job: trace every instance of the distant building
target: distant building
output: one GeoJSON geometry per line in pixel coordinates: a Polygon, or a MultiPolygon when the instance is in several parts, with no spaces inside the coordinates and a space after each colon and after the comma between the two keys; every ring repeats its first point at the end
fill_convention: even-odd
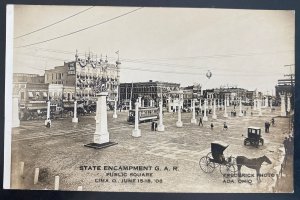
{"type": "Polygon", "coordinates": [[[156,102],[154,103],[157,104],[159,99],[163,96],[163,103],[165,107],[166,105],[169,91],[179,90],[180,84],[176,83],[162,82],[149,80],[151,81],[145,82],[123,83],[120,84],[120,100],[122,104],[124,104],[128,105],[128,103],[131,99],[132,107],[138,98],[140,96],[144,106],[150,106],[150,101],[156,102]]]}
{"type": "Polygon", "coordinates": [[[287,95],[291,95],[290,102],[291,100],[291,107],[293,110],[294,106],[294,93],[295,79],[279,79],[277,85],[275,87],[276,102],[278,102],[278,105],[281,101],[281,99],[280,95],[285,95],[285,100],[287,103],[287,95]]]}
{"type": "Polygon", "coordinates": [[[119,68],[121,63],[118,61],[114,64],[109,63],[106,58],[105,61],[89,57],[85,58],[79,58],[76,53],[75,57],[75,61],[65,62],[63,66],[58,66],[54,68],[45,71],[45,83],[54,84],[61,84],[63,88],[59,87],[52,87],[57,88],[57,91],[51,91],[52,96],[49,97],[55,97],[55,94],[62,94],[58,97],[67,101],[74,101],[75,97],[79,101],[83,102],[87,104],[92,101],[96,101],[96,94],[102,86],[107,88],[108,96],[108,101],[114,101],[117,96],[118,91],[119,79],[119,68]]]}
{"type": "Polygon", "coordinates": [[[19,98],[19,108],[22,109],[32,110],[35,109],[41,109],[46,108],[46,102],[48,95],[48,84],[44,84],[44,76],[41,76],[37,74],[14,73],[13,76],[13,90],[16,96],[17,94],[19,98]]]}

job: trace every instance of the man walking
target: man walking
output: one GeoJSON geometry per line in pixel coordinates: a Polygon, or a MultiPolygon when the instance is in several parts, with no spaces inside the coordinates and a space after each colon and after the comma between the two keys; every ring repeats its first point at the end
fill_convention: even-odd
{"type": "Polygon", "coordinates": [[[199,127],[201,125],[203,128],[202,117],[200,117],[199,122],[199,127]]]}

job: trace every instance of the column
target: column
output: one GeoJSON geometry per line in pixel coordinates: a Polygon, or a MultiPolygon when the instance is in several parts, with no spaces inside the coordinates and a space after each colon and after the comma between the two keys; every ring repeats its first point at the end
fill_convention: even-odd
{"type": "Polygon", "coordinates": [[[223,115],[226,119],[228,117],[227,108],[226,104],[227,106],[227,99],[228,98],[224,99],[225,100],[224,105],[224,115],[223,115]]]}
{"type": "Polygon", "coordinates": [[[240,97],[239,102],[239,116],[242,117],[243,116],[242,109],[242,102],[240,97]]]}
{"type": "Polygon", "coordinates": [[[136,102],[135,105],[135,127],[133,131],[132,132],[132,136],[135,137],[140,137],[141,135],[141,131],[138,126],[139,122],[139,111],[138,113],[139,106],[139,102],[136,102]]]}
{"type": "Polygon", "coordinates": [[[266,108],[269,107],[268,102],[268,97],[266,97],[265,100],[265,106],[266,108]]]}
{"type": "Polygon", "coordinates": [[[129,103],[129,110],[132,110],[132,100],[130,98],[129,103]]]}
{"type": "Polygon", "coordinates": [[[270,100],[270,109],[272,112],[272,97],[270,100]]]}
{"type": "Polygon", "coordinates": [[[20,126],[19,113],[19,104],[18,95],[13,95],[12,100],[13,101],[12,108],[12,128],[18,127],[20,126]]]}
{"type": "Polygon", "coordinates": [[[258,116],[262,116],[262,109],[261,111],[262,105],[262,101],[260,98],[258,101],[258,108],[259,112],[258,116]]]}
{"type": "Polygon", "coordinates": [[[142,101],[141,98],[143,97],[138,97],[139,106],[140,108],[142,106],[141,101],[142,101]]]}
{"type": "Polygon", "coordinates": [[[205,99],[204,102],[204,112],[203,121],[208,121],[207,114],[206,116],[207,103],[207,99],[205,99]]]}
{"type": "Polygon", "coordinates": [[[117,98],[115,98],[114,107],[114,109],[113,118],[117,118],[117,98]]]}
{"type": "Polygon", "coordinates": [[[213,109],[213,113],[212,117],[213,119],[217,119],[216,110],[216,99],[214,99],[213,109]]]}
{"type": "Polygon", "coordinates": [[[183,124],[181,120],[181,96],[179,93],[178,107],[178,112],[177,110],[178,114],[178,121],[176,123],[177,128],[178,127],[182,127],[183,125],[183,124]]]}
{"type": "Polygon", "coordinates": [[[287,112],[290,112],[291,110],[291,101],[290,100],[291,96],[289,93],[287,96],[287,112]]]}
{"type": "Polygon", "coordinates": [[[229,107],[230,106],[229,103],[229,97],[226,97],[226,101],[224,102],[226,102],[226,106],[229,107]]]}
{"type": "Polygon", "coordinates": [[[145,99],[141,100],[141,107],[145,107],[144,102],[144,100],[145,99]]]}
{"type": "Polygon", "coordinates": [[[171,97],[169,95],[168,100],[168,111],[171,112],[172,112],[171,105],[171,97]]]}
{"type": "Polygon", "coordinates": [[[255,98],[253,101],[253,110],[256,110],[257,108],[257,100],[255,98]]]}
{"type": "Polygon", "coordinates": [[[101,144],[109,142],[109,135],[107,123],[107,108],[106,97],[108,96],[108,92],[102,92],[97,95],[98,100],[97,100],[96,119],[96,129],[94,135],[94,143],[101,144]],[[98,120],[98,124],[97,122],[98,120]]]}
{"type": "Polygon", "coordinates": [[[74,100],[74,112],[72,120],[73,123],[78,123],[77,112],[77,102],[78,101],[74,100]]]}
{"type": "Polygon", "coordinates": [[[285,106],[286,108],[285,101],[285,95],[283,94],[280,95],[281,99],[281,116],[286,116],[286,109],[285,106]]]}
{"type": "Polygon", "coordinates": [[[48,100],[47,103],[47,116],[45,121],[45,125],[47,125],[47,124],[48,120],[47,122],[48,118],[50,121],[50,100],[48,100]]]}
{"type": "Polygon", "coordinates": [[[199,106],[201,112],[202,110],[202,100],[200,99],[199,102],[199,106]]]}
{"type": "Polygon", "coordinates": [[[163,111],[162,113],[163,109],[163,104],[161,100],[159,103],[160,112],[159,113],[159,122],[158,129],[157,130],[161,132],[162,132],[166,129],[163,128],[165,128],[163,124],[163,111]]]}
{"type": "Polygon", "coordinates": [[[196,124],[197,124],[197,121],[195,117],[195,101],[197,100],[193,99],[192,102],[192,116],[191,123],[196,124]]]}

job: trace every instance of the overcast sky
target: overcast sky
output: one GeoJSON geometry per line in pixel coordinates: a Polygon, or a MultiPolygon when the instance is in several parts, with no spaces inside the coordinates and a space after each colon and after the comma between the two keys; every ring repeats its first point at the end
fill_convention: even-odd
{"type": "MultiPolygon", "coordinates": [[[[274,87],[279,79],[290,72],[290,68],[283,65],[294,64],[294,54],[295,16],[293,11],[240,10],[234,9],[172,8],[143,8],[123,16],[117,17],[138,8],[132,7],[94,7],[86,11],[55,25],[14,40],[14,72],[43,74],[43,70],[62,65],[64,61],[74,60],[76,48],[80,54],[91,52],[98,55],[98,59],[102,53],[103,59],[107,54],[109,62],[116,62],[117,56],[115,52],[119,50],[120,59],[122,63],[120,76],[121,82],[144,81],[151,80],[177,82],[184,86],[199,83],[206,88],[219,87],[223,85],[236,85],[251,90],[258,88],[262,92],[275,92],[274,87]],[[105,21],[110,19],[112,20],[89,29],[62,38],[39,44],[20,48],[22,46],[50,39],[59,36],[105,21]],[[213,74],[209,80],[205,75],[209,69],[213,74]]],[[[19,5],[15,7],[14,20],[14,38],[51,24],[89,8],[89,6],[29,6],[19,5]]]]}

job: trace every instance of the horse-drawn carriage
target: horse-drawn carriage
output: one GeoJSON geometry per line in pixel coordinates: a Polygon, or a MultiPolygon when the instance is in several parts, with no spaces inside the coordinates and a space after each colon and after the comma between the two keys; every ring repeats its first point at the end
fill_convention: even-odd
{"type": "Polygon", "coordinates": [[[206,173],[211,173],[213,172],[215,168],[219,167],[220,169],[221,174],[234,174],[236,171],[236,160],[235,158],[231,156],[227,158],[224,157],[223,152],[229,145],[223,142],[217,141],[211,143],[211,151],[207,155],[202,157],[199,162],[200,168],[206,173]]]}
{"type": "Polygon", "coordinates": [[[264,140],[261,136],[261,129],[258,127],[248,127],[248,136],[244,141],[244,145],[250,144],[250,145],[258,147],[260,143],[262,145],[264,144],[264,140]]]}

